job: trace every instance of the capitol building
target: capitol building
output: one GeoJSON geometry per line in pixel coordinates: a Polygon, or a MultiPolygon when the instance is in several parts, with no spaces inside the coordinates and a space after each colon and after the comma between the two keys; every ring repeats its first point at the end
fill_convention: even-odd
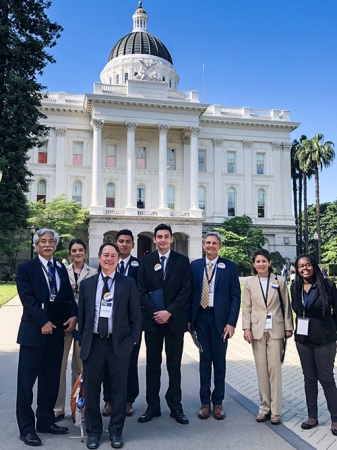
{"type": "Polygon", "coordinates": [[[149,17],[140,1],[139,6],[132,16],[132,32],[119,39],[108,56],[108,61],[100,75],[100,82],[94,83],[93,93],[80,95],[62,92],[47,92],[42,102],[41,112],[47,117],[42,121],[50,130],[41,147],[30,150],[29,170],[34,174],[28,199],[34,202],[44,198],[47,202],[63,193],[68,200],[74,199],[89,209],[89,264],[96,264],[99,246],[104,241],[113,241],[118,230],[125,228],[131,229],[135,237],[134,255],[140,257],[153,249],[152,237],[155,226],[163,222],[171,225],[174,235],[174,249],[195,259],[201,256],[202,232],[235,216],[248,215],[256,226],[262,228],[268,250],[280,252],[285,258],[295,259],[295,225],[292,213],[290,159],[290,134],[300,123],[291,121],[289,111],[276,109],[263,110],[246,107],[232,107],[200,103],[198,91],[179,91],[180,77],[174,67],[173,58],[165,45],[149,32],[149,17]]]}

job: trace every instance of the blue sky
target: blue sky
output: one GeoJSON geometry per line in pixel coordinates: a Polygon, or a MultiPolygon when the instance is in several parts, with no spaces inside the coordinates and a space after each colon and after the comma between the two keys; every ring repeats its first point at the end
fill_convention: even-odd
{"type": "MultiPolygon", "coordinates": [[[[244,106],[263,109],[283,109],[290,110],[291,119],[302,123],[292,135],[292,140],[304,134],[310,138],[319,132],[324,134],[326,140],[335,141],[337,154],[337,100],[337,29],[336,25],[337,9],[337,0],[169,0],[143,0],[143,6],[149,16],[148,31],[161,40],[171,53],[174,66],[180,76],[179,90],[199,90],[201,101],[224,106],[244,106]],[[203,98],[202,66],[205,62],[205,98],[203,98]]],[[[40,81],[51,91],[64,91],[70,93],[93,93],[93,82],[100,81],[99,76],[115,43],[122,37],[132,31],[132,15],[138,6],[138,0],[97,0],[91,3],[80,0],[54,0],[52,7],[48,10],[49,17],[63,26],[62,37],[51,51],[57,60],[56,64],[48,66],[40,81]]],[[[336,176],[337,158],[331,167],[321,172],[320,194],[321,202],[337,200],[336,176]]],[[[309,184],[308,199],[310,204],[314,202],[314,184],[312,180],[309,184]]]]}

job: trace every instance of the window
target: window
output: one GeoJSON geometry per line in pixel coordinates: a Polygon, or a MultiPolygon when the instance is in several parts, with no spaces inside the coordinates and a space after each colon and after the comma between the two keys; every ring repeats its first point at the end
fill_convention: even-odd
{"type": "Polygon", "coordinates": [[[138,147],[137,150],[137,158],[136,165],[137,169],[145,169],[146,167],[146,148],[144,147],[138,147]]]}
{"type": "Polygon", "coordinates": [[[125,84],[128,80],[128,73],[125,73],[124,78],[124,79],[125,84]]]}
{"type": "Polygon", "coordinates": [[[176,169],[175,160],[175,150],[173,149],[167,149],[167,169],[170,170],[174,170],[176,169]]]}
{"type": "Polygon", "coordinates": [[[228,189],[227,203],[228,201],[227,208],[227,213],[228,217],[234,217],[235,215],[235,207],[236,193],[234,189],[233,188],[228,189]]]}
{"type": "Polygon", "coordinates": [[[83,162],[83,142],[73,142],[73,165],[82,166],[83,162]]]}
{"type": "Polygon", "coordinates": [[[141,209],[145,209],[145,186],[141,185],[137,187],[137,208],[141,209]]]}
{"type": "Polygon", "coordinates": [[[258,153],[257,156],[257,174],[263,174],[265,173],[264,168],[264,154],[260,153],[258,153]]]}
{"type": "Polygon", "coordinates": [[[37,196],[36,201],[41,201],[41,199],[44,203],[46,200],[46,180],[42,179],[40,179],[37,184],[37,196]]]}
{"type": "Polygon", "coordinates": [[[113,183],[108,183],[106,187],[106,207],[109,208],[114,208],[115,206],[115,184],[113,183]]]}
{"type": "Polygon", "coordinates": [[[42,146],[38,148],[38,163],[47,163],[47,157],[48,145],[48,141],[44,141],[42,144],[42,146]]]}
{"type": "Polygon", "coordinates": [[[72,192],[72,199],[77,202],[81,203],[82,201],[82,184],[80,181],[76,181],[73,183],[72,192]]]}
{"type": "Polygon", "coordinates": [[[199,187],[199,208],[202,210],[203,214],[204,216],[205,214],[205,196],[206,198],[205,192],[205,188],[203,187],[199,187]]]}
{"type": "Polygon", "coordinates": [[[167,191],[167,200],[168,208],[172,209],[173,211],[175,208],[175,204],[174,206],[175,198],[175,191],[173,186],[168,186],[167,191]]]}
{"type": "Polygon", "coordinates": [[[262,217],[261,218],[265,217],[265,193],[263,190],[259,190],[257,194],[258,196],[258,217],[262,217]]]}
{"type": "Polygon", "coordinates": [[[162,80],[164,83],[165,81],[165,77],[163,75],[162,80]]]}
{"type": "Polygon", "coordinates": [[[206,172],[206,151],[204,150],[199,150],[198,153],[198,171],[201,172],[206,172]]]}
{"type": "Polygon", "coordinates": [[[116,167],[116,145],[107,145],[106,150],[106,167],[116,167]]]}
{"type": "Polygon", "coordinates": [[[116,84],[118,85],[120,81],[119,73],[116,77],[116,84]]]}
{"type": "Polygon", "coordinates": [[[227,152],[227,173],[236,173],[235,164],[235,158],[236,156],[235,152],[227,152]]]}

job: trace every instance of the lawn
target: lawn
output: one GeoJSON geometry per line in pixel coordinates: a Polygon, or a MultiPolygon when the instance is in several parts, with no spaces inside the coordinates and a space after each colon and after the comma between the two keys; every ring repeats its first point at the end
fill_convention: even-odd
{"type": "Polygon", "coordinates": [[[17,294],[17,291],[16,284],[12,282],[8,282],[10,283],[0,283],[0,307],[4,305],[5,304],[17,294]]]}

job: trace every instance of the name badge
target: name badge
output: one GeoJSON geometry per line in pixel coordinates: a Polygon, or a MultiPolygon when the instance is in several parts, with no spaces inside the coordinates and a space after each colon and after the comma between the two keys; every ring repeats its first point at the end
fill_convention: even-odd
{"type": "Polygon", "coordinates": [[[109,292],[108,291],[105,295],[104,293],[104,297],[101,302],[100,317],[106,318],[110,318],[113,316],[112,315],[113,295],[109,292]]]}
{"type": "Polygon", "coordinates": [[[272,315],[270,312],[268,315],[267,313],[265,325],[265,330],[269,330],[272,329],[272,315]]]}
{"type": "Polygon", "coordinates": [[[298,317],[296,334],[307,336],[308,336],[309,320],[309,318],[299,318],[298,317]]]}
{"type": "Polygon", "coordinates": [[[210,293],[209,296],[209,305],[210,307],[214,307],[214,293],[210,293]]]}
{"type": "Polygon", "coordinates": [[[271,286],[273,289],[278,289],[279,288],[279,284],[277,282],[273,282],[272,281],[271,286]]]}
{"type": "Polygon", "coordinates": [[[225,269],[226,265],[222,262],[221,262],[216,266],[220,269],[225,269]]]}
{"type": "Polygon", "coordinates": [[[50,296],[50,302],[54,302],[56,298],[56,295],[52,294],[50,296]]]}
{"type": "Polygon", "coordinates": [[[132,267],[138,267],[139,265],[138,261],[132,261],[131,264],[132,267]]]}
{"type": "Polygon", "coordinates": [[[154,266],[154,270],[157,271],[161,270],[162,268],[161,264],[158,264],[158,263],[154,266]]]}

